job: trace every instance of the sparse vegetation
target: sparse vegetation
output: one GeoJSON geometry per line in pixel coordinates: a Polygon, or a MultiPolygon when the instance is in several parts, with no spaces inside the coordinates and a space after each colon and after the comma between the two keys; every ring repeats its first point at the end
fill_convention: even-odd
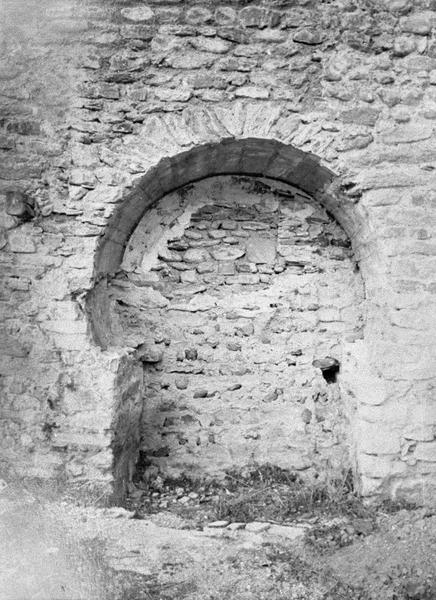
{"type": "Polygon", "coordinates": [[[306,533],[306,542],[318,551],[329,551],[349,545],[358,539],[371,533],[376,527],[375,518],[361,519],[357,518],[352,520],[342,520],[333,523],[316,525],[306,533]]]}
{"type": "MultiPolygon", "coordinates": [[[[88,520],[114,518],[110,526],[125,522],[127,527],[116,530],[128,533],[129,514],[117,508],[106,510],[108,498],[101,489],[78,485],[71,487],[28,480],[5,488],[2,497],[6,499],[6,552],[1,556],[2,588],[8,592],[7,600],[51,600],[55,598],[70,600],[195,600],[361,600],[434,600],[436,596],[436,580],[432,554],[436,547],[436,519],[434,511],[399,502],[386,501],[377,507],[366,507],[354,491],[347,474],[343,479],[308,485],[297,475],[270,465],[263,465],[227,473],[223,480],[205,482],[182,479],[152,482],[146,497],[158,503],[161,496],[173,497],[176,502],[168,508],[185,517],[186,528],[194,528],[206,520],[219,518],[230,521],[268,521],[286,523],[301,522],[310,524],[302,544],[285,543],[266,535],[262,541],[246,547],[233,538],[206,542],[210,546],[201,546],[209,538],[195,537],[195,544],[200,543],[198,562],[194,568],[184,563],[183,553],[169,556],[161,565],[166,576],[161,579],[159,572],[149,575],[118,567],[111,560],[115,547],[94,528],[92,536],[85,525],[88,520]],[[176,500],[194,494],[196,505],[186,506],[176,500]],[[78,537],[69,535],[72,526],[87,533],[78,537]],[[66,529],[63,520],[67,507],[73,507],[66,529]]],[[[146,506],[137,500],[137,516],[147,519],[146,506]]],[[[171,530],[167,529],[166,540],[173,540],[171,530]]],[[[186,531],[186,536],[198,536],[198,532],[186,531]]]]}
{"type": "Polygon", "coordinates": [[[228,471],[223,479],[218,481],[203,481],[184,478],[162,480],[159,476],[149,481],[148,487],[128,501],[128,507],[137,509],[140,514],[152,513],[162,509],[162,497],[165,502],[165,509],[190,518],[197,516],[198,524],[205,520],[224,519],[241,522],[260,521],[264,520],[278,522],[293,521],[299,518],[314,519],[321,515],[335,516],[342,515],[362,519],[372,518],[373,509],[364,506],[361,500],[354,490],[350,473],[345,473],[342,479],[332,479],[321,482],[306,482],[297,474],[270,464],[249,466],[241,470],[228,471]],[[191,503],[189,494],[196,496],[191,503]],[[180,498],[186,498],[186,502],[180,502],[180,498]]]}
{"type": "Polygon", "coordinates": [[[272,465],[268,465],[256,466],[243,475],[233,472],[227,473],[225,490],[231,493],[220,493],[217,505],[217,517],[242,521],[265,520],[282,521],[291,520],[303,515],[308,518],[321,514],[335,515],[342,514],[361,516],[369,513],[353,490],[352,481],[347,472],[342,479],[335,479],[318,483],[304,481],[297,475],[272,465]]]}
{"type": "MultiPolygon", "coordinates": [[[[345,583],[329,569],[306,559],[304,559],[292,550],[274,547],[267,550],[269,558],[280,570],[280,579],[287,579],[295,578],[309,590],[311,585],[315,585],[319,591],[319,600],[369,600],[370,598],[365,590],[360,586],[355,586],[345,583]]],[[[306,599],[310,600],[310,595],[302,596],[302,600],[306,599]]]]}

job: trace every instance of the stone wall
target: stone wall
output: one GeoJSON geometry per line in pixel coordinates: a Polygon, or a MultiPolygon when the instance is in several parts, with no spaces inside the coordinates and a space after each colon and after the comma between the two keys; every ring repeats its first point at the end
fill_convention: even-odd
{"type": "Polygon", "coordinates": [[[350,259],[350,242],[336,223],[314,201],[294,188],[257,179],[220,177],[207,179],[165,196],[144,216],[132,236],[124,256],[121,274],[111,282],[110,296],[113,307],[112,344],[136,348],[145,365],[144,406],[142,418],[142,450],[148,462],[158,467],[163,475],[219,476],[225,470],[253,463],[271,463],[292,470],[316,472],[318,477],[341,476],[355,464],[351,438],[354,401],[336,382],[344,345],[362,337],[361,306],[364,291],[350,259]]]}
{"type": "Polygon", "coordinates": [[[435,217],[434,132],[436,75],[435,8],[432,0],[296,2],[224,3],[153,1],[146,3],[47,0],[43,2],[2,2],[0,149],[2,153],[0,172],[3,349],[1,366],[3,458],[21,474],[111,480],[114,437],[127,455],[119,478],[128,479],[137,450],[119,432],[136,430],[138,384],[135,352],[130,347],[110,346],[95,333],[108,331],[106,279],[120,268],[125,246],[149,205],[181,185],[206,177],[227,172],[278,178],[299,187],[329,209],[348,235],[365,285],[364,338],[349,344],[343,356],[344,385],[356,398],[355,444],[361,489],[367,496],[383,492],[430,498],[436,475],[434,368],[435,217]],[[133,419],[130,428],[114,414],[120,404],[133,419]],[[122,396],[128,380],[136,391],[131,397],[122,396]],[[229,146],[227,141],[246,143],[243,152],[229,146]]]}

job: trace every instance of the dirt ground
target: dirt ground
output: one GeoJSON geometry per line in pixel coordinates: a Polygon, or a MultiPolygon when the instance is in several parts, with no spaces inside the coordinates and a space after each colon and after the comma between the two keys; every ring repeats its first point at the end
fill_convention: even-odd
{"type": "Polygon", "coordinates": [[[137,496],[134,510],[116,507],[106,508],[68,497],[59,499],[21,489],[5,488],[0,494],[0,600],[355,600],[436,600],[436,511],[419,508],[384,507],[334,516],[320,510],[313,514],[299,512],[280,523],[278,518],[238,521],[227,518],[211,521],[213,514],[194,506],[188,511],[175,510],[170,502],[166,510],[142,510],[137,496]]]}

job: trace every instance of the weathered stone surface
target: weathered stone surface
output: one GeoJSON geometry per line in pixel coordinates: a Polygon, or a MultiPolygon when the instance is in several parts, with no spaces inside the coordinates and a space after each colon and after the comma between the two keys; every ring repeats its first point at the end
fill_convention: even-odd
{"type": "Polygon", "coordinates": [[[417,13],[407,17],[402,17],[400,20],[400,26],[403,31],[412,33],[420,35],[427,35],[430,33],[435,21],[434,13],[430,11],[427,12],[417,13]]]}
{"type": "Polygon", "coordinates": [[[137,22],[148,22],[152,21],[154,17],[154,13],[152,9],[146,6],[138,6],[136,7],[125,8],[121,10],[121,15],[125,18],[132,21],[137,22]]]}
{"type": "Polygon", "coordinates": [[[190,249],[185,252],[183,256],[184,261],[191,263],[198,263],[207,262],[210,257],[208,250],[197,248],[199,249],[190,249]]]}
{"type": "Polygon", "coordinates": [[[15,228],[16,227],[20,224],[20,219],[11,215],[9,215],[5,213],[0,213],[0,228],[4,231],[15,228]]]}
{"type": "Polygon", "coordinates": [[[228,342],[226,345],[227,349],[234,352],[242,350],[241,349],[241,344],[238,342],[228,342]]]}
{"type": "Polygon", "coordinates": [[[71,170],[70,177],[70,184],[73,185],[81,186],[92,189],[96,185],[97,181],[96,177],[93,172],[83,169],[77,168],[71,170]]]}
{"type": "Polygon", "coordinates": [[[6,213],[9,215],[19,217],[25,217],[29,212],[29,200],[24,193],[19,191],[11,190],[6,193],[6,213]]]}
{"type": "Polygon", "coordinates": [[[238,247],[223,247],[219,249],[211,251],[211,254],[214,259],[218,261],[230,261],[235,260],[244,256],[245,252],[244,248],[238,247]]]}
{"type": "Polygon", "coordinates": [[[429,462],[436,462],[436,441],[429,441],[427,442],[420,442],[418,443],[414,452],[414,459],[429,462]]]}
{"type": "Polygon", "coordinates": [[[408,71],[417,73],[421,71],[430,71],[436,68],[436,58],[431,56],[419,55],[414,54],[404,59],[404,62],[408,71]]]}
{"type": "Polygon", "coordinates": [[[268,535],[277,536],[291,541],[295,541],[304,537],[307,530],[305,527],[284,526],[282,525],[271,524],[271,525],[268,529],[268,535]]]}
{"type": "MultiPolygon", "coordinates": [[[[288,468],[306,471],[316,461],[309,440],[313,428],[329,450],[336,447],[329,438],[334,428],[327,419],[318,422],[313,411],[302,408],[301,394],[310,402],[317,396],[319,381],[326,390],[329,385],[315,370],[302,349],[289,351],[289,342],[282,334],[298,336],[303,332],[314,331],[320,317],[327,325],[339,319],[339,310],[325,307],[309,308],[309,297],[304,304],[304,317],[288,305],[296,284],[284,263],[278,271],[285,279],[275,279],[277,245],[286,246],[295,260],[302,253],[315,254],[327,270],[324,282],[341,288],[342,296],[349,294],[335,274],[337,260],[329,266],[325,248],[317,237],[324,228],[332,231],[336,240],[342,240],[343,235],[328,215],[317,209],[310,198],[299,197],[292,191],[275,192],[261,180],[218,178],[203,181],[171,194],[154,205],[154,217],[158,222],[167,220],[169,206],[176,215],[189,207],[169,239],[166,229],[151,228],[147,213],[133,239],[146,254],[156,243],[159,257],[172,270],[169,274],[164,266],[156,271],[155,286],[171,300],[166,310],[154,315],[144,310],[143,316],[129,317],[126,311],[120,326],[126,333],[135,321],[163,332],[155,340],[171,339],[159,367],[163,374],[144,392],[153,396],[153,409],[144,404],[144,450],[161,469],[174,468],[180,473],[183,467],[174,465],[174,444],[160,454],[168,439],[167,433],[184,440],[176,455],[185,461],[186,469],[211,469],[211,455],[218,457],[221,464],[230,465],[229,458],[216,446],[231,448],[239,455],[238,464],[243,465],[250,452],[262,457],[273,436],[275,448],[285,448],[290,436],[296,436],[305,452],[303,457],[294,452],[287,460],[288,468]],[[178,390],[189,395],[196,407],[196,417],[188,413],[180,396],[181,408],[165,406],[167,390],[178,390]],[[307,380],[306,389],[302,394],[300,383],[282,379],[289,365],[296,365],[303,355],[307,380]],[[240,402],[253,407],[261,406],[265,426],[260,427],[257,416],[249,423],[243,416],[240,402]],[[208,262],[185,263],[187,253],[207,250],[208,262]],[[197,286],[184,281],[184,274],[196,275],[197,286]],[[310,250],[295,244],[296,230],[310,250]],[[213,411],[212,432],[207,427],[210,420],[205,411],[213,411]],[[215,245],[192,248],[192,244],[211,244],[215,245]],[[182,266],[181,272],[181,280],[173,275],[182,266]],[[318,316],[313,319],[308,317],[306,311],[318,316]]],[[[327,289],[321,286],[316,294],[324,295],[327,289]]],[[[153,269],[153,261],[142,261],[153,269]]],[[[275,460],[282,464],[278,451],[275,460]]]]}
{"type": "Polygon", "coordinates": [[[210,52],[216,54],[225,54],[231,47],[231,43],[225,41],[221,39],[213,38],[200,37],[193,40],[192,45],[198,50],[206,52],[210,52]]]}
{"type": "Polygon", "coordinates": [[[360,150],[365,148],[369,146],[374,139],[372,135],[369,134],[365,135],[357,134],[349,137],[344,138],[336,147],[337,150],[342,152],[355,149],[360,150]]]}
{"type": "Polygon", "coordinates": [[[188,378],[183,376],[180,376],[175,378],[175,385],[177,388],[178,389],[183,390],[188,388],[189,382],[188,378]]]}
{"type": "Polygon", "coordinates": [[[198,357],[198,351],[194,348],[190,348],[192,349],[186,349],[185,352],[185,356],[187,360],[196,360],[198,357]]]}
{"type": "Polygon", "coordinates": [[[432,127],[429,126],[411,124],[409,125],[399,125],[381,134],[381,139],[386,144],[398,144],[409,143],[424,140],[430,138],[433,133],[432,127]]]}
{"type": "Polygon", "coordinates": [[[322,43],[323,39],[322,34],[318,31],[314,31],[307,29],[301,29],[294,34],[293,37],[294,42],[310,45],[317,45],[322,43]]]}
{"type": "Polygon", "coordinates": [[[432,441],[435,439],[434,424],[424,424],[420,426],[414,426],[414,425],[407,427],[403,434],[403,438],[407,439],[419,441],[432,441]]]}
{"type": "Polygon", "coordinates": [[[240,522],[232,522],[234,523],[230,523],[227,527],[230,531],[237,531],[245,529],[245,525],[247,524],[240,522]]]}
{"type": "Polygon", "coordinates": [[[206,23],[212,19],[212,13],[209,9],[199,6],[197,7],[193,7],[188,10],[186,14],[186,22],[194,24],[202,24],[206,23]]]}
{"type": "Polygon", "coordinates": [[[322,370],[326,370],[339,367],[339,363],[337,359],[331,357],[327,357],[325,358],[317,359],[312,362],[313,366],[322,370]]]}
{"type": "Polygon", "coordinates": [[[186,87],[174,88],[167,88],[159,87],[154,90],[154,94],[156,95],[159,100],[166,102],[187,102],[191,98],[192,94],[192,90],[186,87]]]}
{"type": "Polygon", "coordinates": [[[399,453],[400,449],[400,436],[398,432],[390,430],[386,426],[382,429],[378,423],[366,423],[364,422],[360,424],[360,430],[359,434],[360,438],[360,450],[366,454],[381,455],[394,455],[399,453]]]}
{"type": "Polygon", "coordinates": [[[372,127],[375,125],[380,114],[380,111],[376,109],[368,107],[362,107],[355,109],[347,110],[340,113],[339,117],[343,122],[348,123],[353,123],[359,125],[364,125],[372,127]]]}
{"type": "Polygon", "coordinates": [[[138,347],[137,351],[137,355],[140,360],[145,363],[156,363],[162,361],[163,353],[162,349],[150,346],[146,344],[143,344],[138,347]]]}
{"type": "Polygon", "coordinates": [[[203,294],[195,296],[187,303],[181,303],[171,304],[170,307],[173,310],[192,312],[204,311],[208,311],[216,306],[216,301],[210,296],[206,294],[203,294]]]}
{"type": "Polygon", "coordinates": [[[225,238],[227,234],[225,230],[224,229],[221,229],[217,230],[212,230],[208,231],[208,235],[213,239],[217,240],[225,238]]]}
{"type": "Polygon", "coordinates": [[[393,51],[396,56],[402,57],[406,56],[414,51],[416,47],[416,43],[413,37],[407,36],[402,36],[395,39],[394,44],[393,51]]]}
{"type": "Polygon", "coordinates": [[[274,263],[276,256],[276,245],[274,239],[253,236],[246,241],[246,257],[247,261],[258,264],[269,264],[274,263]]]}
{"type": "Polygon", "coordinates": [[[204,67],[208,67],[212,64],[215,59],[213,54],[208,55],[199,53],[192,51],[194,52],[188,52],[177,55],[167,60],[170,66],[176,69],[198,69],[204,67]]]}
{"type": "Polygon", "coordinates": [[[269,91],[266,89],[254,86],[242,86],[236,89],[235,94],[237,97],[257,99],[267,99],[269,96],[269,91]]]}
{"type": "Polygon", "coordinates": [[[278,399],[279,394],[277,389],[274,389],[264,396],[262,400],[264,403],[268,403],[273,402],[278,399]]]}
{"type": "Polygon", "coordinates": [[[197,282],[198,278],[195,270],[188,269],[188,270],[183,271],[180,275],[180,279],[182,283],[186,283],[193,284],[197,282]]]}
{"type": "Polygon", "coordinates": [[[238,17],[236,10],[230,7],[226,6],[222,6],[217,8],[214,15],[215,22],[220,25],[228,26],[237,23],[238,17]]]}
{"type": "Polygon", "coordinates": [[[362,474],[374,478],[382,478],[389,477],[392,473],[399,474],[403,473],[408,469],[405,463],[398,460],[398,458],[394,455],[390,456],[388,455],[384,456],[365,454],[361,454],[359,457],[359,464],[362,474]]]}
{"type": "MultiPolygon", "coordinates": [[[[101,431],[110,429],[116,406],[126,418],[111,442],[127,457],[120,470],[127,476],[136,460],[143,366],[134,356],[136,346],[149,338],[166,353],[164,360],[144,366],[156,385],[156,404],[177,387],[173,379],[184,372],[211,393],[203,403],[217,410],[216,421],[195,418],[187,408],[169,431],[170,449],[158,442],[161,423],[152,433],[160,466],[175,448],[193,461],[228,461],[219,448],[235,446],[234,456],[248,457],[256,449],[258,461],[307,469],[319,460],[307,446],[313,427],[322,438],[321,455],[339,466],[344,442],[333,443],[332,418],[304,420],[303,399],[312,412],[317,384],[357,403],[356,420],[374,418],[370,410],[379,410],[377,437],[387,442],[374,447],[360,482],[365,493],[424,486],[432,462],[413,457],[430,449],[433,415],[412,410],[433,392],[434,336],[427,297],[435,294],[432,225],[435,182],[433,136],[436,72],[433,4],[400,0],[360,6],[352,13],[338,1],[271,10],[267,5],[185,5],[174,0],[93,7],[75,0],[66,0],[57,14],[40,2],[27,12],[13,2],[6,3],[0,65],[1,90],[0,237],[3,283],[1,319],[29,344],[2,359],[7,416],[1,438],[2,452],[24,474],[53,475],[57,469],[73,478],[110,480],[112,451],[105,447],[103,459],[79,449],[53,454],[44,428],[46,412],[56,428],[64,417],[71,422],[71,436],[81,435],[76,406],[82,402],[95,418],[95,446],[106,443],[101,431]],[[125,244],[134,246],[139,257],[143,250],[128,235],[146,210],[150,233],[183,228],[205,199],[200,196],[177,208],[168,204],[156,222],[148,202],[157,202],[169,190],[220,172],[236,174],[269,174],[313,195],[346,227],[366,289],[365,317],[355,331],[348,256],[341,250],[343,239],[326,222],[313,220],[301,209],[297,193],[263,207],[265,188],[260,187],[248,228],[238,226],[211,238],[212,222],[228,219],[232,205],[252,195],[243,189],[197,221],[203,239],[185,236],[166,260],[152,239],[147,250],[153,270],[134,259],[124,264],[127,287],[88,310],[88,293],[95,280],[103,288],[118,271],[125,244]],[[248,260],[250,240],[258,229],[276,240],[282,259],[256,265],[248,260]],[[337,383],[329,386],[312,364],[315,355],[302,342],[317,331],[317,356],[337,355],[342,367],[337,383]],[[87,317],[76,320],[59,314],[57,303],[72,295],[87,317]],[[373,357],[364,369],[361,356],[351,370],[345,357],[362,340],[373,357]],[[246,256],[218,262],[208,250],[246,246],[246,256]],[[185,345],[199,347],[197,361],[176,360],[179,333],[185,345]],[[12,215],[4,198],[11,190],[26,197],[12,215]],[[184,251],[207,249],[207,260],[184,263],[184,251]],[[64,390],[66,409],[62,416],[58,397],[48,400],[42,390],[64,390]],[[87,324],[88,314],[104,333],[91,343],[87,324]],[[301,437],[303,449],[292,456],[284,441],[301,437]],[[302,355],[285,353],[285,335],[303,349],[302,355]],[[390,455],[384,451],[396,447],[387,431],[397,431],[402,449],[390,455]],[[130,330],[125,342],[112,350],[108,340],[130,330]],[[260,403],[271,391],[290,388],[269,403],[260,403]],[[277,383],[284,369],[297,383],[277,383]],[[227,373],[252,381],[222,382],[227,373]],[[240,352],[228,352],[227,342],[242,343],[240,352]],[[141,292],[129,290],[133,277],[140,279],[141,292]],[[398,404],[406,395],[410,411],[406,416],[398,404]],[[29,446],[19,440],[31,439],[33,460],[26,459],[29,446]],[[236,422],[219,418],[225,406],[236,422]],[[261,453],[273,436],[275,450],[261,453]],[[95,352],[94,342],[108,348],[105,353],[95,352]],[[267,411],[258,425],[259,408],[267,411]],[[234,320],[222,316],[234,311],[234,320]]],[[[177,407],[183,406],[186,393],[180,388],[177,407]]],[[[330,397],[327,403],[332,411],[337,399],[330,397]]]]}
{"type": "Polygon", "coordinates": [[[260,533],[269,530],[271,526],[270,523],[262,522],[252,522],[246,524],[245,530],[252,533],[260,533]]]}
{"type": "Polygon", "coordinates": [[[36,246],[32,238],[26,233],[16,230],[18,231],[10,231],[7,236],[8,243],[10,251],[16,253],[32,254],[36,252],[36,246]]]}
{"type": "Polygon", "coordinates": [[[275,43],[284,42],[287,40],[287,34],[286,32],[274,29],[266,29],[260,31],[256,33],[256,39],[260,42],[271,42],[275,43]]]}
{"type": "Polygon", "coordinates": [[[267,11],[265,8],[254,6],[248,6],[239,10],[239,17],[245,27],[257,27],[261,28],[266,26],[267,15],[267,11]]]}
{"type": "Polygon", "coordinates": [[[201,274],[210,273],[215,271],[215,265],[211,262],[203,262],[199,264],[196,267],[197,272],[201,274]]]}
{"type": "Polygon", "coordinates": [[[224,528],[228,526],[229,525],[229,521],[221,520],[217,521],[215,521],[208,523],[207,527],[212,528],[224,528]]]}

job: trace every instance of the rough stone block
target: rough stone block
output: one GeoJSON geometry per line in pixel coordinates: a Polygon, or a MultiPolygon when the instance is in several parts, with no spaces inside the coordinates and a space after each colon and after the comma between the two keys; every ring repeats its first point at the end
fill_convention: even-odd
{"type": "Polygon", "coordinates": [[[287,526],[272,524],[268,530],[268,535],[277,536],[285,539],[291,541],[295,541],[301,539],[305,536],[307,529],[306,527],[292,526],[287,526]]]}
{"type": "Polygon", "coordinates": [[[382,142],[389,145],[415,142],[428,139],[432,136],[433,131],[431,125],[405,124],[407,125],[402,124],[382,133],[381,138],[382,142]]]}
{"type": "Polygon", "coordinates": [[[214,54],[207,54],[193,51],[178,54],[171,58],[167,59],[168,64],[172,67],[176,69],[199,69],[203,67],[210,67],[213,63],[216,57],[214,54]]]}
{"type": "Polygon", "coordinates": [[[72,335],[79,334],[85,334],[87,330],[87,324],[85,320],[75,320],[71,321],[69,320],[63,319],[61,320],[48,320],[43,322],[42,326],[45,330],[56,333],[72,335]]]}
{"type": "Polygon", "coordinates": [[[70,173],[70,179],[69,184],[77,186],[82,186],[86,188],[94,188],[97,182],[96,177],[92,171],[87,170],[79,168],[73,168],[70,173]]]}
{"type": "Polygon", "coordinates": [[[110,444],[110,437],[109,433],[104,434],[96,431],[89,431],[85,432],[58,432],[53,436],[52,447],[76,447],[89,449],[94,448],[107,448],[110,444]]]}
{"type": "Polygon", "coordinates": [[[192,41],[192,45],[198,50],[204,52],[209,52],[215,54],[224,54],[228,52],[232,45],[230,42],[225,41],[221,39],[213,38],[202,37],[198,37],[192,41]]]}
{"type": "Polygon", "coordinates": [[[419,35],[427,35],[431,32],[432,26],[436,25],[434,12],[430,11],[426,11],[428,12],[416,13],[409,16],[400,18],[400,27],[402,31],[419,35]]]}
{"type": "MultiPolygon", "coordinates": [[[[336,38],[329,20],[339,9],[336,1],[316,8],[316,28],[309,4],[301,10],[269,11],[265,6],[249,4],[240,10],[220,3],[210,6],[183,6],[176,0],[131,3],[110,10],[102,5],[95,14],[99,30],[91,31],[87,19],[78,22],[69,10],[53,8],[39,20],[38,44],[26,43],[17,55],[7,40],[1,66],[4,130],[0,145],[6,154],[0,166],[0,191],[27,190],[37,199],[35,215],[21,207],[17,213],[2,209],[1,268],[5,276],[1,315],[9,321],[2,369],[11,381],[11,396],[18,407],[23,399],[23,389],[39,389],[42,375],[46,386],[57,390],[59,370],[73,373],[72,382],[64,386],[68,411],[74,411],[74,402],[100,408],[93,413],[100,428],[106,410],[105,426],[116,401],[121,434],[114,449],[118,451],[116,472],[128,480],[138,443],[139,413],[142,410],[142,364],[136,371],[118,363],[103,376],[100,361],[107,355],[89,342],[87,319],[76,319],[67,305],[45,306],[51,298],[78,297],[78,307],[95,279],[118,272],[122,259],[134,244],[137,256],[122,264],[128,287],[136,277],[141,291],[100,299],[92,310],[107,338],[128,333],[125,339],[137,345],[149,334],[165,350],[165,361],[146,367],[155,379],[151,403],[167,402],[177,372],[196,378],[196,386],[210,390],[206,401],[214,415],[180,413],[180,420],[199,435],[185,435],[182,427],[167,445],[182,461],[186,458],[194,472],[209,462],[227,468],[229,460],[222,448],[235,448],[234,456],[271,459],[288,467],[294,463],[306,469],[318,461],[303,426],[318,427],[321,437],[331,429],[335,415],[320,413],[322,420],[300,418],[306,414],[299,400],[312,401],[317,392],[327,413],[335,405],[332,387],[355,412],[355,418],[372,426],[364,441],[373,451],[398,448],[397,431],[408,463],[391,459],[391,455],[368,455],[362,483],[365,493],[375,493],[385,485],[380,479],[402,477],[412,491],[430,481],[434,404],[426,387],[433,376],[431,305],[424,295],[435,292],[431,214],[435,187],[432,121],[434,119],[436,47],[429,30],[436,24],[432,10],[417,9],[410,0],[383,2],[395,18],[384,20],[381,30],[370,37],[371,10],[361,1],[360,16],[365,32],[353,31],[353,14],[347,12],[342,34],[336,38]],[[149,272],[131,232],[151,204],[182,185],[219,173],[258,174],[287,181],[315,195],[349,229],[361,273],[347,273],[348,261],[337,250],[338,237],[329,218],[325,224],[294,218],[289,207],[297,207],[302,197],[292,191],[285,200],[280,196],[280,211],[266,218],[260,202],[253,202],[255,214],[244,221],[233,220],[239,224],[231,233],[208,238],[217,253],[225,248],[225,260],[212,258],[200,238],[182,237],[184,248],[174,249],[149,272]],[[314,334],[326,357],[341,348],[346,334],[350,344],[357,344],[363,330],[348,330],[354,322],[352,289],[360,275],[366,286],[364,341],[372,360],[356,355],[353,368],[342,360],[338,386],[329,386],[312,367],[314,334]],[[244,229],[240,223],[267,224],[258,230],[276,239],[277,215],[287,203],[290,219],[283,227],[289,235],[281,237],[286,259],[276,263],[271,246],[266,253],[255,226],[244,229]],[[296,389],[256,408],[271,389],[287,388],[289,381],[279,383],[283,369],[298,372],[296,389]],[[199,345],[200,361],[177,360],[174,348],[177,336],[199,345]],[[183,262],[183,252],[207,250],[200,262],[183,262]],[[59,31],[46,39],[45,16],[56,19],[59,31]],[[85,372],[91,374],[73,398],[71,389],[85,372]],[[341,322],[329,292],[339,290],[341,322]],[[232,387],[213,378],[233,372],[232,387]],[[301,355],[286,355],[288,337],[301,355]],[[245,247],[246,257],[227,253],[236,246],[245,247]],[[241,351],[227,352],[227,341],[241,344],[241,351]],[[107,317],[113,308],[123,324],[107,317]],[[412,199],[406,188],[415,190],[423,197],[412,199]],[[420,477],[412,480],[413,461],[420,477]],[[328,39],[321,52],[313,46],[328,39]],[[44,211],[46,197],[54,210],[44,211]],[[285,445],[302,444],[297,452],[285,445]]],[[[110,476],[112,457],[109,449],[85,458],[86,450],[64,454],[71,477],[110,476]]],[[[201,202],[224,213],[254,193],[257,200],[269,192],[261,185],[250,195],[245,188],[216,207],[215,199],[201,193],[182,213],[181,227],[201,202]]],[[[321,459],[341,463],[330,438],[320,440],[321,459]]],[[[42,459],[40,473],[54,473],[64,453],[57,453],[52,465],[42,459]]],[[[162,214],[163,229],[172,226],[174,204],[168,203],[162,214]]],[[[161,466],[168,458],[166,444],[155,444],[161,466]]],[[[203,217],[197,222],[207,232],[211,223],[225,217],[203,217]]],[[[178,408],[183,405],[183,387],[176,389],[178,408]]],[[[24,446],[38,436],[22,435],[24,446]]],[[[38,473],[36,461],[28,465],[28,472],[38,473]]],[[[155,439],[158,426],[143,438],[155,439]]],[[[85,423],[70,414],[71,423],[85,423]]]]}
{"type": "Polygon", "coordinates": [[[267,26],[268,20],[268,14],[266,9],[261,7],[253,6],[242,8],[239,12],[239,17],[242,23],[246,27],[253,27],[262,28],[267,26]]]}
{"type": "Polygon", "coordinates": [[[183,258],[188,263],[201,263],[208,262],[210,256],[209,252],[205,249],[198,248],[196,249],[190,249],[185,252],[183,258]]]}
{"type": "Polygon", "coordinates": [[[32,254],[36,252],[37,249],[34,240],[29,235],[18,230],[10,231],[7,235],[7,239],[9,248],[11,252],[18,253],[32,254]]]}
{"type": "Polygon", "coordinates": [[[152,9],[146,6],[139,6],[133,7],[125,8],[121,10],[121,14],[125,19],[136,22],[151,22],[154,18],[154,13],[152,9]]]}
{"type": "Polygon", "coordinates": [[[154,89],[154,93],[157,98],[161,101],[166,102],[187,102],[191,98],[192,94],[192,90],[186,87],[174,88],[167,88],[159,87],[154,89]]]}
{"type": "Polygon", "coordinates": [[[215,22],[220,25],[227,26],[235,25],[238,21],[238,16],[236,10],[230,7],[226,6],[221,6],[223,7],[218,7],[215,11],[215,22]]]}
{"type": "Polygon", "coordinates": [[[414,454],[414,459],[431,462],[436,462],[436,441],[429,441],[427,442],[418,442],[415,449],[414,454]]]}
{"type": "Polygon", "coordinates": [[[264,88],[253,86],[241,86],[235,90],[235,96],[238,97],[257,99],[268,99],[269,95],[269,91],[264,88]]]}
{"type": "Polygon", "coordinates": [[[211,250],[211,254],[214,259],[218,261],[233,261],[240,258],[244,256],[246,250],[240,247],[233,246],[231,247],[222,247],[218,249],[211,250]]]}
{"type": "Polygon", "coordinates": [[[317,30],[318,31],[307,29],[301,29],[294,34],[293,37],[294,42],[309,45],[316,45],[321,44],[323,40],[323,36],[321,32],[317,30]]]}
{"type": "Polygon", "coordinates": [[[252,235],[246,242],[246,252],[245,257],[247,261],[257,264],[269,264],[274,263],[276,256],[276,243],[274,239],[270,238],[266,238],[252,235]]]}
{"type": "Polygon", "coordinates": [[[193,7],[188,10],[186,14],[186,21],[191,24],[197,25],[201,25],[207,23],[212,20],[213,16],[211,11],[204,7],[199,6],[197,7],[193,7]]]}
{"type": "Polygon", "coordinates": [[[142,344],[137,348],[136,355],[139,360],[144,363],[157,363],[161,361],[163,357],[163,349],[147,344],[142,344]]]}
{"type": "Polygon", "coordinates": [[[372,127],[375,125],[380,115],[380,110],[373,108],[364,106],[359,108],[350,109],[343,111],[339,114],[339,119],[345,123],[350,123],[372,127]]]}
{"type": "Polygon", "coordinates": [[[407,465],[403,462],[399,461],[397,455],[388,456],[381,456],[365,454],[360,454],[358,457],[358,461],[359,469],[365,477],[376,478],[385,478],[393,475],[394,474],[398,475],[407,471],[407,465]]]}
{"type": "Polygon", "coordinates": [[[400,434],[391,428],[388,423],[369,423],[363,422],[358,425],[358,434],[360,451],[367,454],[384,455],[390,455],[400,453],[400,434]]]}
{"type": "Polygon", "coordinates": [[[383,489],[382,480],[379,478],[368,477],[362,475],[360,481],[360,490],[361,494],[365,497],[375,496],[380,493],[383,489]]]}
{"type": "Polygon", "coordinates": [[[402,434],[405,439],[419,441],[424,441],[426,442],[435,440],[435,425],[431,424],[424,424],[418,425],[410,424],[403,432],[402,434]]]}

